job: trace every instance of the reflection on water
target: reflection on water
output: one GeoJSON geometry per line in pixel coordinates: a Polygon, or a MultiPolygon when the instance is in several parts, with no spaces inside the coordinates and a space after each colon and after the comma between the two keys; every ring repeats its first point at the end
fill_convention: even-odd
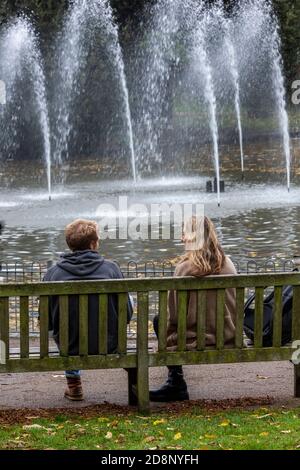
{"type": "MultiPolygon", "coordinates": [[[[244,214],[238,214],[225,217],[214,218],[221,239],[227,254],[231,255],[235,261],[242,263],[247,259],[290,258],[300,251],[300,207],[290,207],[292,208],[256,209],[244,214]]],[[[42,261],[55,260],[58,252],[66,250],[63,229],[39,229],[33,230],[15,227],[11,228],[7,227],[2,237],[1,249],[2,253],[1,260],[10,261],[42,261]]],[[[116,240],[103,240],[101,248],[101,252],[107,257],[118,260],[121,264],[132,260],[141,261],[155,261],[159,262],[175,258],[183,252],[183,245],[177,241],[152,240],[146,241],[116,240]]]]}

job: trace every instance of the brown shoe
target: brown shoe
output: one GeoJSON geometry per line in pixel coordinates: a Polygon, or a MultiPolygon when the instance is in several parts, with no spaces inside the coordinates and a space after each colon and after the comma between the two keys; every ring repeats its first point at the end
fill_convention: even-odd
{"type": "Polygon", "coordinates": [[[66,390],[64,395],[66,399],[73,401],[82,401],[84,400],[82,387],[81,383],[81,379],[80,377],[76,378],[71,378],[67,377],[67,381],[68,387],[66,390]]]}

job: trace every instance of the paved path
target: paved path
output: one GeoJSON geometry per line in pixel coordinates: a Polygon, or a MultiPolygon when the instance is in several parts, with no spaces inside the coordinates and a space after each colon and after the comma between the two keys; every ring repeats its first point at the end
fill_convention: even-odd
{"type": "MultiPolygon", "coordinates": [[[[189,388],[191,400],[210,399],[221,400],[226,399],[248,397],[254,398],[271,397],[275,399],[275,404],[300,406],[300,400],[293,399],[293,366],[288,362],[250,364],[185,366],[185,373],[189,388]]],[[[108,402],[120,405],[127,405],[127,390],[126,373],[122,370],[110,370],[106,371],[83,371],[83,383],[86,400],[82,403],[73,404],[64,399],[65,380],[62,372],[52,373],[5,374],[0,374],[0,409],[17,408],[55,408],[93,405],[108,402]]],[[[159,386],[166,377],[166,368],[151,369],[150,378],[151,387],[159,386]]]]}

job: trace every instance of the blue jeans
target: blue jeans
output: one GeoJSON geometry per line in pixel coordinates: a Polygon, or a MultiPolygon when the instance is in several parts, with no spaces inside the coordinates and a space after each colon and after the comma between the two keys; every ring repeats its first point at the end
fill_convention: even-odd
{"type": "Polygon", "coordinates": [[[68,370],[70,371],[65,371],[65,374],[66,378],[79,378],[81,377],[81,373],[80,370],[68,370]]]}

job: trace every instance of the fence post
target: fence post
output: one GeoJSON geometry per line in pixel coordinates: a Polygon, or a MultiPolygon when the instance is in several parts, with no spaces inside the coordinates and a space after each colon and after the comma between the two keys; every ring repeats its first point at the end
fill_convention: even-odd
{"type": "MultiPolygon", "coordinates": [[[[298,342],[300,339],[300,286],[293,286],[293,322],[292,331],[293,341],[298,342]]],[[[300,398],[300,365],[294,363],[294,393],[296,398],[300,398]]]]}

